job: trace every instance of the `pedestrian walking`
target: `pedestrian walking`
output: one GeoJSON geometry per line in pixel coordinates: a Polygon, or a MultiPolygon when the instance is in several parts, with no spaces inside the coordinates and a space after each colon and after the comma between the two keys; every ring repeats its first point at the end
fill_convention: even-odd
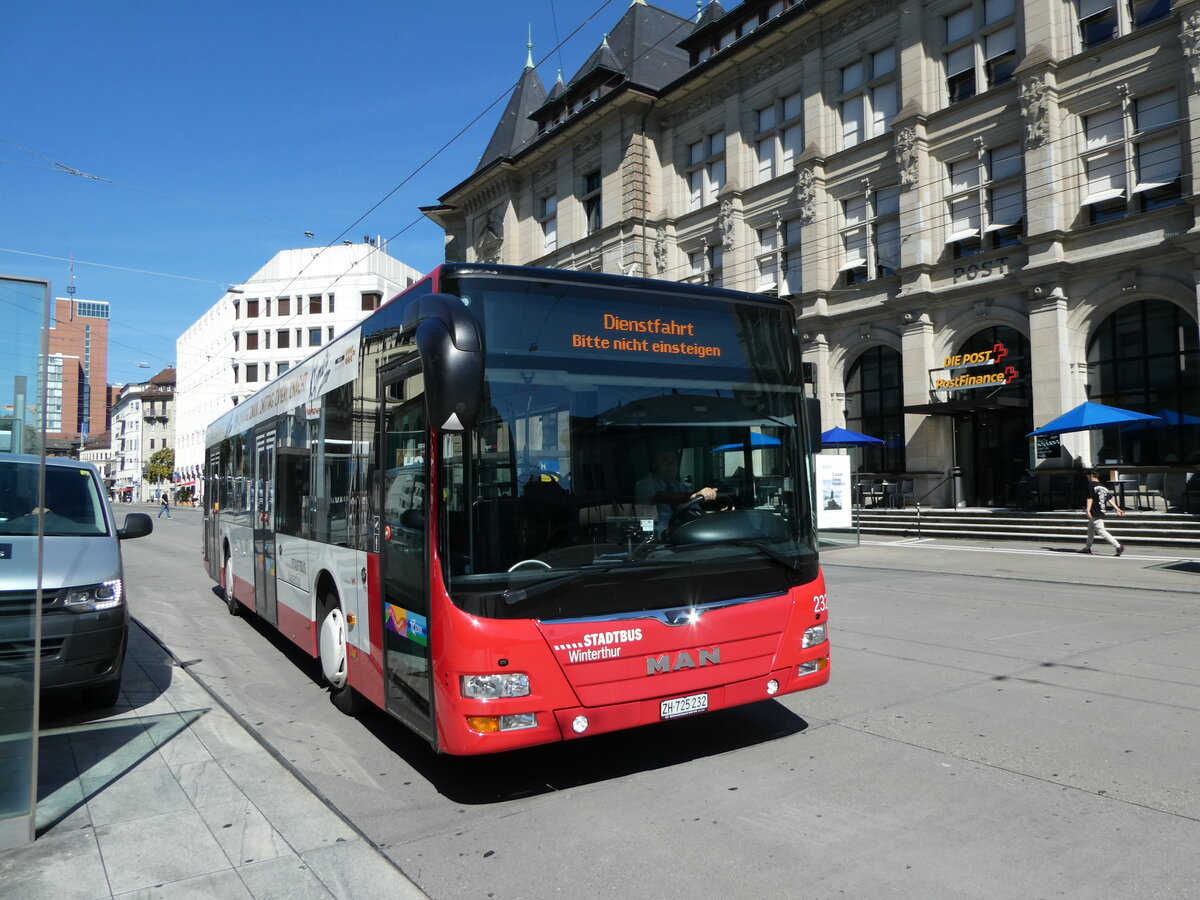
{"type": "Polygon", "coordinates": [[[1097,534],[1115,548],[1115,556],[1120,557],[1126,548],[1109,534],[1105,526],[1105,509],[1110,506],[1121,517],[1125,512],[1117,505],[1114,495],[1100,480],[1098,474],[1093,470],[1087,474],[1088,484],[1088,493],[1085,506],[1088,522],[1088,529],[1085,547],[1080,552],[1091,556],[1094,538],[1097,534]]]}
{"type": "Polygon", "coordinates": [[[161,518],[164,512],[165,512],[168,518],[172,518],[167,494],[163,493],[161,497],[161,502],[157,518],[161,518]]]}

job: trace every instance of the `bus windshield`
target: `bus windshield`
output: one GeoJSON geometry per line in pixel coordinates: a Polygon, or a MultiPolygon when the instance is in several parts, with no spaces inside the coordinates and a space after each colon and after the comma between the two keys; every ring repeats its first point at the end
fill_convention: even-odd
{"type": "Polygon", "coordinates": [[[485,398],[479,422],[468,434],[443,436],[441,553],[451,597],[465,610],[487,617],[557,619],[622,614],[780,593],[815,576],[817,561],[808,492],[807,456],[800,425],[802,392],[788,309],[705,296],[687,298],[654,292],[636,295],[550,282],[462,280],[461,293],[484,324],[487,348],[485,398]]]}

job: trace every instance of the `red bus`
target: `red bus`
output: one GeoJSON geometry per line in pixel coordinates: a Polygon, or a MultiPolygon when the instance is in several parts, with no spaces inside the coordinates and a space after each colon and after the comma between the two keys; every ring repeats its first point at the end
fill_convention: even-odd
{"type": "Polygon", "coordinates": [[[447,754],[478,754],[576,738],[757,701],[825,684],[829,676],[825,586],[819,565],[812,498],[811,451],[793,309],[783,300],[691,285],[555,270],[453,263],[440,268],[213,423],[207,437],[204,554],[209,575],[223,586],[230,611],[251,610],[320,662],[335,705],[352,714],[366,701],[392,714],[447,754]]]}

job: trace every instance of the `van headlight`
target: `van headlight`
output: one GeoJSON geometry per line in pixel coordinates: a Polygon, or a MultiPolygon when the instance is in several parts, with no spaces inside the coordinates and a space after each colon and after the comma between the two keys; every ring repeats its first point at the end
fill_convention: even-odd
{"type": "Polygon", "coordinates": [[[65,608],[82,612],[101,611],[115,608],[124,602],[123,582],[120,578],[94,585],[68,589],[63,592],[63,604],[65,608]]]}

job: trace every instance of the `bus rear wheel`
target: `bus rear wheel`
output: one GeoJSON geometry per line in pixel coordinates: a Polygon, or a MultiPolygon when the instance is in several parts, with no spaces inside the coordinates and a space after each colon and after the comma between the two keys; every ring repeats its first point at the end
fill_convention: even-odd
{"type": "Polygon", "coordinates": [[[322,675],[329,685],[331,701],[335,707],[345,714],[353,716],[362,711],[364,704],[363,698],[349,683],[348,672],[347,623],[336,594],[328,593],[322,599],[320,621],[318,628],[318,646],[322,675]]]}
{"type": "Polygon", "coordinates": [[[226,554],[224,562],[224,597],[229,614],[233,616],[240,616],[240,605],[234,596],[233,589],[233,577],[232,560],[230,555],[226,554]]]}

